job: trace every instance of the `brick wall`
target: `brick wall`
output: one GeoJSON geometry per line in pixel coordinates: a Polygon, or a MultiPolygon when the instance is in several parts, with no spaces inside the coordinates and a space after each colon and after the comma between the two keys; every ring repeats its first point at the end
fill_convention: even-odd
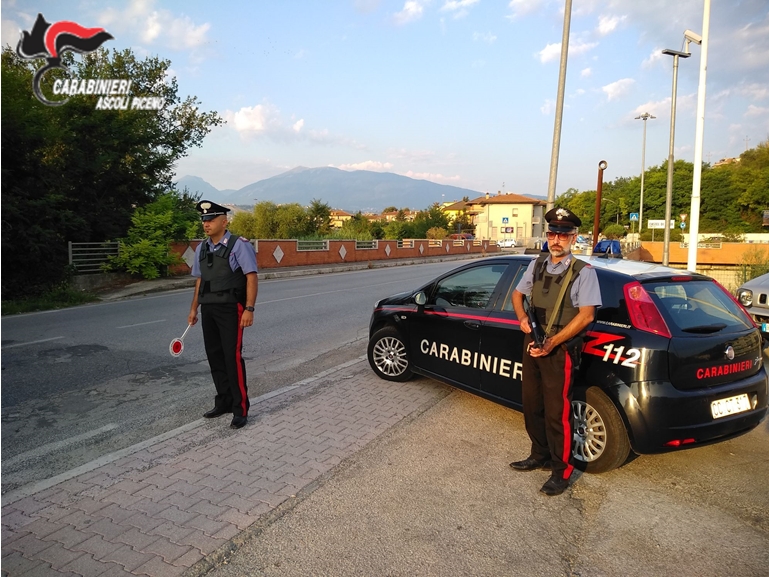
{"type": "MultiPolygon", "coordinates": [[[[477,240],[471,241],[414,239],[412,247],[398,247],[398,242],[393,240],[382,240],[374,242],[375,248],[357,249],[355,240],[328,240],[328,250],[297,250],[297,240],[261,240],[255,241],[257,249],[257,262],[259,270],[312,265],[325,265],[358,262],[466,254],[494,254],[501,250],[490,240],[477,240]]],[[[191,264],[191,258],[201,239],[187,242],[173,243],[171,251],[191,264]]],[[[190,265],[184,264],[171,267],[170,274],[175,275],[190,274],[190,265]]]]}

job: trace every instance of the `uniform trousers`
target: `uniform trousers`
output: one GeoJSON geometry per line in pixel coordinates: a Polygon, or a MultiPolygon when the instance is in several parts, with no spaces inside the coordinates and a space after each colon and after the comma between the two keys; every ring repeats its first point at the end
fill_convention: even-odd
{"type": "Polygon", "coordinates": [[[241,303],[201,304],[202,327],[206,353],[216,389],[215,408],[231,411],[236,416],[247,416],[250,405],[247,392],[245,363],[242,357],[243,328],[239,326],[244,307],[241,303]]]}
{"type": "MultiPolygon", "coordinates": [[[[573,470],[572,460],[573,434],[572,389],[579,363],[581,352],[582,338],[571,340],[568,347],[558,346],[549,356],[532,358],[527,352],[523,356],[522,379],[522,399],[526,430],[532,442],[531,457],[541,461],[552,461],[553,474],[565,479],[569,478],[573,470]]],[[[527,334],[524,345],[525,350],[532,338],[527,334]]]]}

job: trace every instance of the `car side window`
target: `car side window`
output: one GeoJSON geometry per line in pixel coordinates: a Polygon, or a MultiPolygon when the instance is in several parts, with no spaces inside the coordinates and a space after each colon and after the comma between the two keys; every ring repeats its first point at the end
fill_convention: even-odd
{"type": "Polygon", "coordinates": [[[483,309],[487,307],[496,287],[507,268],[507,264],[496,264],[476,267],[464,270],[445,278],[438,282],[432,295],[427,304],[445,307],[458,307],[478,309],[483,309]]]}
{"type": "Polygon", "coordinates": [[[514,276],[504,300],[502,308],[503,311],[514,312],[514,308],[512,302],[512,296],[513,292],[519,283],[522,277],[527,270],[527,266],[519,266],[519,267],[514,276]]]}

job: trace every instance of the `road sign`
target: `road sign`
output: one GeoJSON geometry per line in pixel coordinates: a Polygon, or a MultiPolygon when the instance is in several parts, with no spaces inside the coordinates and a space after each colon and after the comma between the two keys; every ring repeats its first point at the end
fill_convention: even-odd
{"type": "Polygon", "coordinates": [[[502,223],[504,224],[508,224],[509,220],[509,218],[507,217],[502,217],[502,223]]]}
{"type": "Polygon", "coordinates": [[[681,229],[685,229],[686,225],[686,223],[685,222],[681,222],[679,226],[680,226],[681,229]]]}
{"type": "Polygon", "coordinates": [[[637,213],[630,213],[630,221],[638,221],[639,219],[639,214],[637,213]]]}
{"type": "MultiPolygon", "coordinates": [[[[665,223],[664,219],[656,220],[651,220],[651,219],[647,221],[647,229],[665,229],[665,223]]],[[[671,218],[669,228],[671,229],[675,229],[675,220],[671,218]]]]}

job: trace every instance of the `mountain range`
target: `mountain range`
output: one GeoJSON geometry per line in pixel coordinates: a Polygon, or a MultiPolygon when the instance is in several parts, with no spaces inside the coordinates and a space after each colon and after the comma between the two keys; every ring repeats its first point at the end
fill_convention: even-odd
{"type": "Polygon", "coordinates": [[[331,167],[310,168],[298,167],[279,175],[252,183],[238,190],[218,190],[200,177],[187,175],[177,180],[176,185],[179,190],[187,188],[189,192],[221,204],[230,204],[250,207],[261,201],[271,201],[277,204],[297,203],[307,207],[314,198],[334,208],[352,212],[380,212],[383,208],[392,206],[422,210],[437,202],[459,201],[466,196],[472,199],[482,195],[478,191],[421,180],[395,174],[361,170],[346,171],[331,167]]]}

